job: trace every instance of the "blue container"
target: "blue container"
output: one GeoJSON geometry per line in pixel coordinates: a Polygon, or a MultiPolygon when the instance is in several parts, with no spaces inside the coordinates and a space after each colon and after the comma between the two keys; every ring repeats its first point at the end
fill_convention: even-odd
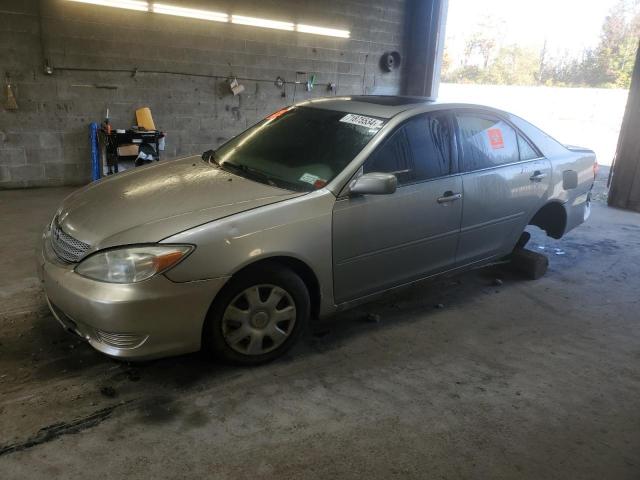
{"type": "Polygon", "coordinates": [[[102,174],[101,169],[100,154],[100,150],[98,140],[98,131],[100,127],[98,123],[92,122],[89,126],[90,147],[91,155],[92,177],[92,181],[95,181],[101,178],[102,174]]]}

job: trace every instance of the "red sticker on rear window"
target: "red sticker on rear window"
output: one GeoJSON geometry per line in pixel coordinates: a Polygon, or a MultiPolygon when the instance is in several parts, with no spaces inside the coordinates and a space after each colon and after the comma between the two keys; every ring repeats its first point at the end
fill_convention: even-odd
{"type": "Polygon", "coordinates": [[[500,149],[504,148],[504,142],[501,130],[497,128],[494,128],[487,131],[490,143],[492,149],[500,149]]]}

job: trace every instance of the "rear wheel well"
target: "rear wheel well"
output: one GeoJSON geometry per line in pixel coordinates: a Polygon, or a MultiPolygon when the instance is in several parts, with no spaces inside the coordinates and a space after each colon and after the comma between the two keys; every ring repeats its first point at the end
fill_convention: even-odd
{"type": "Polygon", "coordinates": [[[251,270],[269,268],[270,265],[276,265],[287,268],[294,272],[301,278],[308,290],[311,304],[311,318],[314,319],[318,317],[320,309],[320,284],[313,270],[305,263],[297,258],[285,256],[277,256],[259,260],[246,266],[233,274],[232,278],[251,270]]]}
{"type": "Polygon", "coordinates": [[[543,206],[533,217],[529,223],[529,225],[533,225],[538,227],[545,231],[547,235],[553,238],[558,239],[562,237],[565,231],[567,222],[567,215],[565,209],[560,203],[554,202],[550,202],[543,206]]]}

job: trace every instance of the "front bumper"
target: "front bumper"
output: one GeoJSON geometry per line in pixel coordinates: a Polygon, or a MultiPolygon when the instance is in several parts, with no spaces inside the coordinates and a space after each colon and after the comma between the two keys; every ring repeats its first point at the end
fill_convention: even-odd
{"type": "Polygon", "coordinates": [[[38,254],[38,273],[43,284],[51,311],[64,328],[77,334],[86,340],[96,349],[110,356],[130,360],[143,360],[192,352],[200,349],[203,323],[212,300],[225,283],[228,277],[200,281],[176,283],[161,275],[136,284],[114,284],[95,281],[78,275],[73,270],[74,266],[60,262],[52,251],[46,237],[38,254]]]}

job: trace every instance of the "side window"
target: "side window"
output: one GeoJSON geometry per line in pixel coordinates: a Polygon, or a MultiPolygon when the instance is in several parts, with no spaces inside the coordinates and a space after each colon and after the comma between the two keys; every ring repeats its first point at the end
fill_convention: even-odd
{"type": "Polygon", "coordinates": [[[401,127],[388,138],[366,161],[363,168],[364,173],[376,172],[391,173],[395,174],[398,179],[399,184],[409,183],[413,181],[414,175],[414,168],[404,127],[401,127]]]}
{"type": "Polygon", "coordinates": [[[425,180],[451,174],[451,137],[448,116],[440,114],[431,114],[418,117],[409,121],[406,125],[407,136],[414,158],[416,173],[416,180],[425,180]]]}
{"type": "Polygon", "coordinates": [[[464,171],[470,171],[497,166],[513,162],[520,161],[517,138],[515,130],[500,119],[484,115],[472,114],[458,114],[457,119],[460,135],[460,141],[462,148],[462,163],[464,171]]]}
{"type": "Polygon", "coordinates": [[[520,155],[520,160],[529,160],[537,158],[540,156],[529,143],[528,141],[524,139],[519,133],[517,137],[520,155]]]}
{"type": "Polygon", "coordinates": [[[451,134],[447,117],[440,114],[429,114],[413,118],[399,128],[364,164],[364,173],[375,172],[395,173],[399,184],[404,184],[421,181],[446,175],[451,174],[451,134]]]}

